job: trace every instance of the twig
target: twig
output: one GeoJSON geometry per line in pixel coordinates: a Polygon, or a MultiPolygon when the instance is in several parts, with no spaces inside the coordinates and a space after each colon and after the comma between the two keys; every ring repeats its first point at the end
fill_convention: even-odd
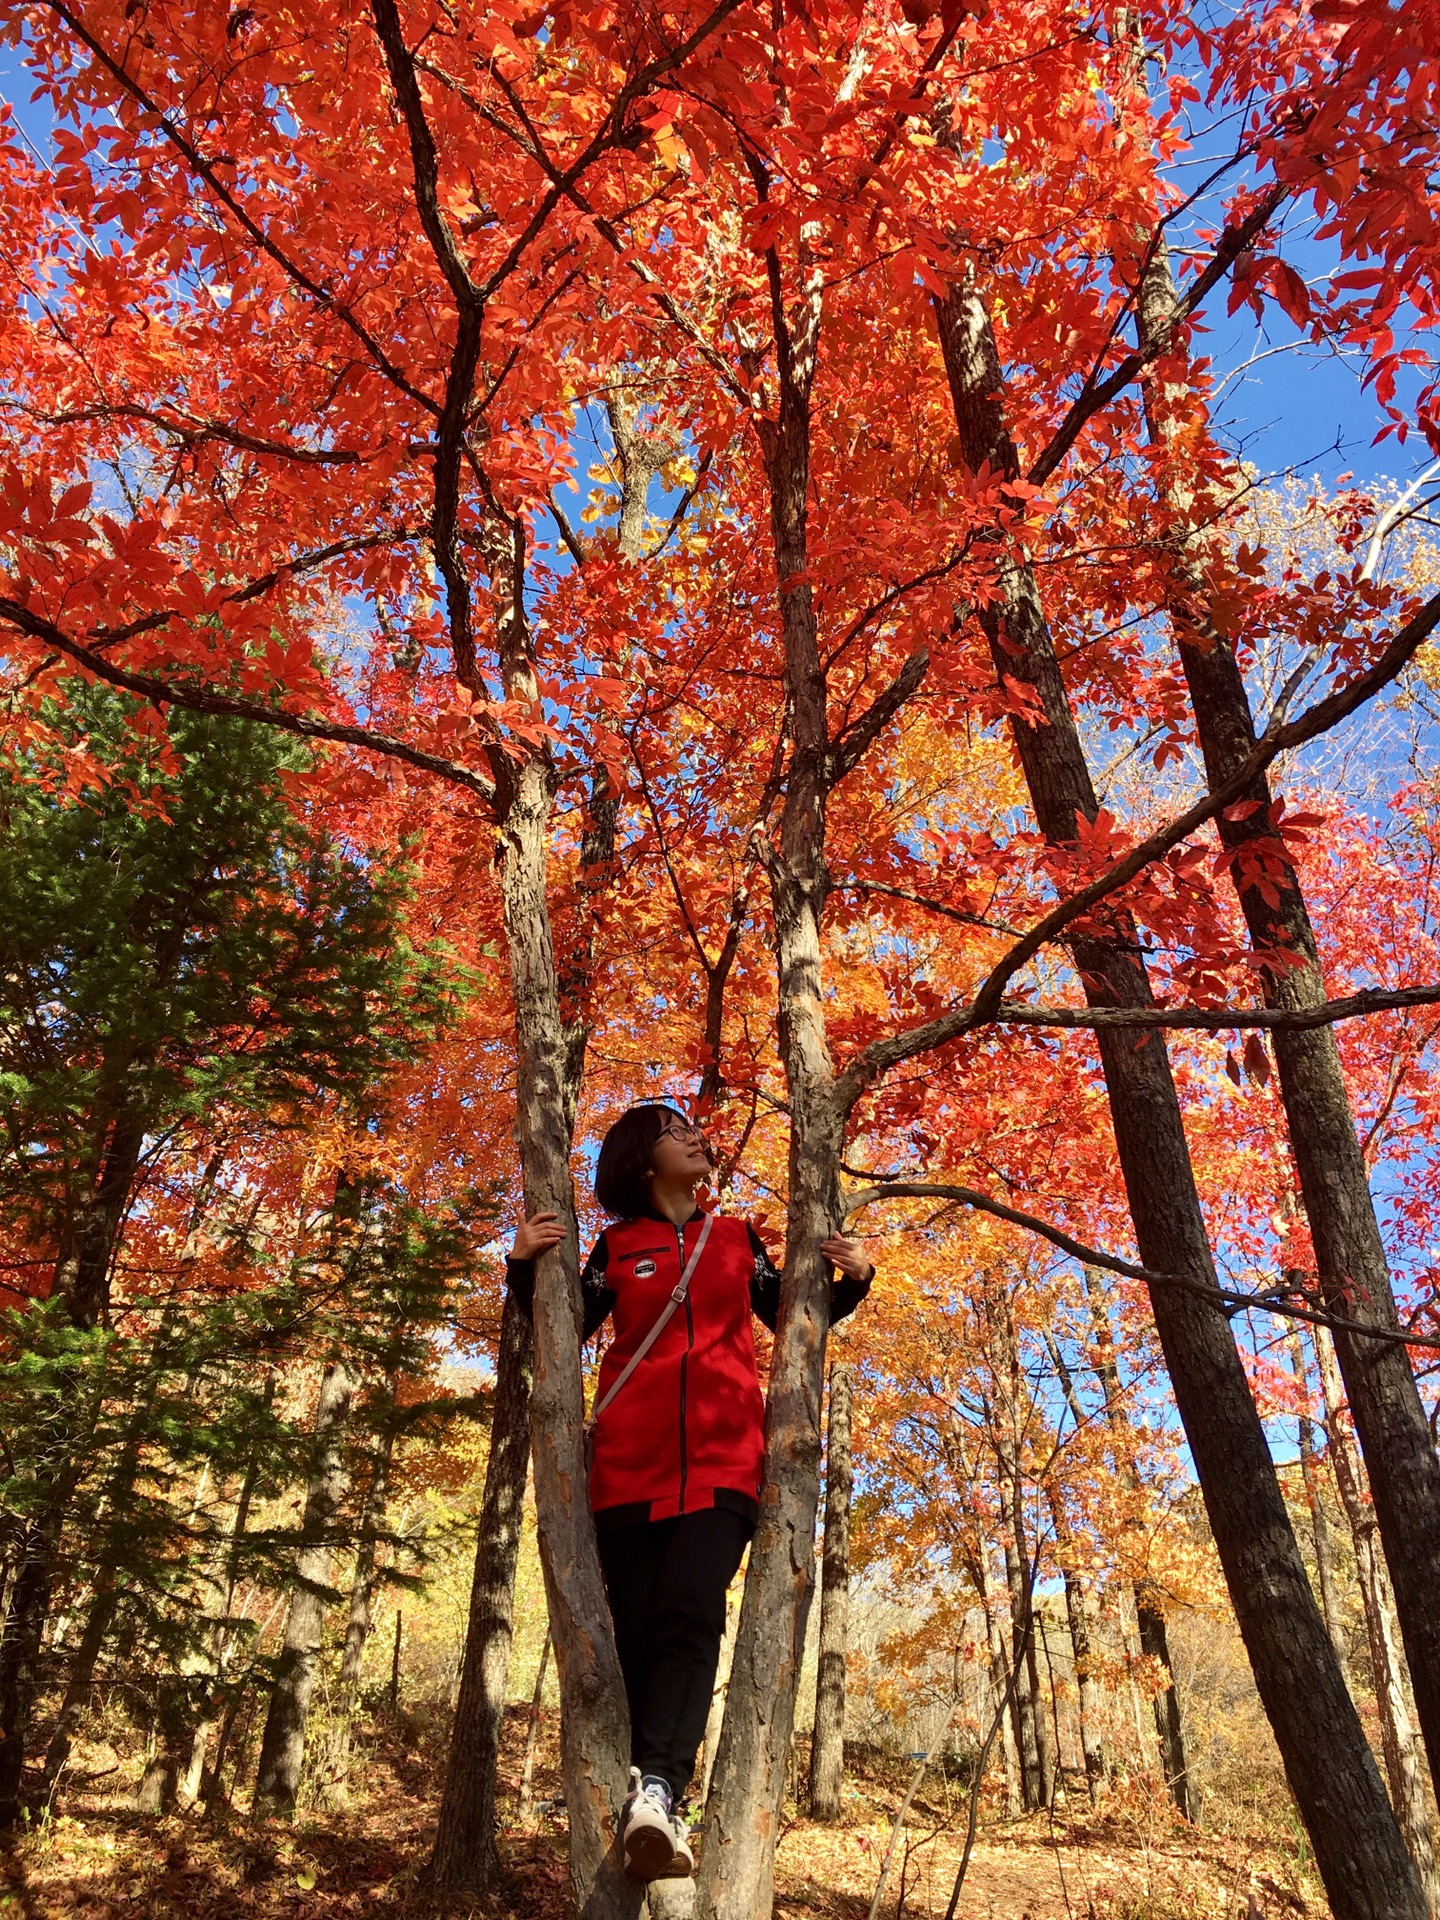
{"type": "Polygon", "coordinates": [[[887,1848],[866,1920],[876,1920],[886,1888],[894,1857],[910,1806],[935,1756],[948,1733],[961,1703],[958,1694],[952,1701],[949,1711],[912,1777],[907,1791],[894,1819],[887,1848]]]}

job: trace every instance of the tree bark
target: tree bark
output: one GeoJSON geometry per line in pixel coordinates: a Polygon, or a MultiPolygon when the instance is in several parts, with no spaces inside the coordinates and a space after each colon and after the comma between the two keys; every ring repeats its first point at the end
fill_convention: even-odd
{"type": "MultiPolygon", "coordinates": [[[[1440,1465],[1406,1347],[1336,1329],[1333,1340],[1369,1478],[1432,1772],[1440,1772],[1440,1465]]],[[[1332,1026],[1306,1031],[1276,1030],[1272,1035],[1280,1089],[1325,1301],[1340,1316],[1392,1330],[1399,1325],[1389,1270],[1332,1026]]],[[[1274,832],[1271,785],[1262,775],[1245,791],[1256,810],[1241,820],[1230,807],[1216,821],[1261,973],[1265,1004],[1284,1010],[1320,1005],[1329,993],[1306,903],[1283,843],[1274,832]]],[[[1193,553],[1183,544],[1173,556],[1172,622],[1209,781],[1213,787],[1231,775],[1253,749],[1256,737],[1248,695],[1233,649],[1208,618],[1204,583],[1193,553]]],[[[1138,333],[1143,343],[1167,325],[1177,297],[1162,233],[1152,246],[1137,296],[1138,333]]],[[[1145,391],[1150,437],[1159,446],[1174,447],[1181,431],[1174,402],[1180,394],[1193,407],[1193,387],[1164,380],[1163,364],[1145,391]]],[[[1159,471],[1166,504],[1187,520],[1194,496],[1173,461],[1159,471]]]]}
{"type": "Polygon", "coordinates": [[[293,1818],[302,1778],[307,1718],[316,1679],[331,1569],[335,1520],[348,1487],[343,1448],[343,1432],[356,1382],[345,1361],[337,1357],[328,1362],[322,1378],[314,1428],[314,1445],[288,1617],[262,1738],[253,1811],[293,1818]]]}
{"type": "MultiPolygon", "coordinates": [[[[1170,1679],[1161,1693],[1151,1695],[1152,1712],[1162,1775],[1178,1812],[1196,1824],[1200,1816],[1199,1796],[1189,1767],[1178,1695],[1171,1670],[1162,1598],[1153,1583],[1141,1578],[1134,1582],[1133,1593],[1138,1645],[1142,1655],[1156,1660],[1170,1679]]],[[[1142,1492],[1131,1433],[1122,1407],[1120,1381],[1099,1270],[1088,1266],[1082,1269],[1096,1347],[1096,1374],[1112,1439],[1112,1458],[1116,1469],[1138,1499],[1142,1492]]]]}
{"type": "MultiPolygon", "coordinates": [[[[0,1833],[14,1825],[22,1814],[25,1763],[55,1568],[71,1497],[88,1463],[81,1458],[89,1423],[62,1384],[37,1422],[46,1491],[36,1511],[22,1524],[12,1552],[15,1567],[0,1642],[0,1833]]],[[[111,1270],[144,1139],[144,1114],[122,1101],[118,1111],[100,1125],[88,1172],[94,1183],[65,1226],[52,1280],[52,1296],[63,1305],[71,1328],[82,1333],[99,1326],[107,1309],[111,1270]]],[[[70,1376],[79,1388],[73,1359],[58,1367],[60,1382],[70,1376]]]]}
{"type": "MultiPolygon", "coordinates": [[[[550,798],[548,770],[534,757],[511,769],[495,763],[501,791],[500,873],[518,1041],[518,1130],[526,1212],[557,1211],[569,1227],[561,1247],[536,1259],[532,1441],[541,1551],[562,1699],[562,1762],[570,1837],[571,1898],[584,1920],[634,1920],[644,1893],[625,1877],[616,1842],[616,1821],[628,1783],[628,1716],[586,1489],[582,1436],[584,1406],[580,1354],[579,1257],[569,1159],[570,1130],[565,1097],[567,1059],[546,896],[546,859],[550,798]]],[[[506,676],[512,699],[526,674],[517,662],[506,676]]],[[[532,673],[529,699],[539,701],[532,673]]]]}
{"type": "Polygon", "coordinates": [[[1184,1739],[1178,1698],[1169,1651],[1166,1620],[1154,1591],[1137,1583],[1135,1595],[1138,1634],[1142,1653],[1157,1663],[1168,1678],[1168,1684],[1151,1699],[1157,1741],[1165,1783],[1177,1810],[1189,1821],[1198,1824],[1200,1816],[1199,1794],[1190,1770],[1184,1739]]]}
{"type": "Polygon", "coordinates": [[[1315,1346],[1326,1411],[1327,1437],[1338,1488],[1352,1536],[1371,1657],[1372,1675],[1391,1799],[1432,1914],[1440,1914],[1440,1869],[1437,1865],[1434,1831],[1415,1727],[1406,1690],[1406,1672],[1392,1592],[1373,1507],[1368,1498],[1364,1472],[1349,1422],[1338,1364],[1326,1329],[1315,1329],[1315,1346]]]}
{"type": "Polygon", "coordinates": [[[529,1456],[532,1327],[513,1295],[506,1294],[497,1351],[491,1432],[464,1654],[437,1832],[427,1877],[438,1887],[483,1894],[498,1885],[502,1870],[495,1842],[498,1763],[511,1648],[514,1585],[522,1527],[524,1494],[529,1456]]]}
{"type": "MultiPolygon", "coordinates": [[[[1425,1905],[1311,1590],[1229,1322],[1217,1308],[1192,1295],[1157,1287],[1150,1290],[1152,1311],[1240,1632],[1337,1920],[1422,1915],[1425,1905]]],[[[1158,1272],[1185,1273],[1214,1286],[1214,1269],[1167,1051],[1159,1031],[1107,1029],[1097,1035],[1119,1157],[1142,1262],[1158,1272]]],[[[1024,560],[998,556],[997,598],[981,615],[998,677],[1024,686],[1044,716],[1044,724],[1016,723],[1011,733],[1041,832],[1053,846],[1073,843],[1078,820],[1094,820],[1097,802],[1031,568],[1024,560]]],[[[1001,411],[1004,383],[988,315],[976,288],[967,280],[934,304],[964,460],[973,473],[988,465],[997,476],[1019,476],[1020,466],[1001,411]]],[[[1069,944],[1090,1004],[1133,1008],[1154,1004],[1133,928],[1118,911],[1069,944]]]]}
{"type": "Polygon", "coordinates": [[[988,1555],[983,1546],[976,1560],[977,1585],[986,1629],[992,1715],[999,1711],[1006,1813],[1013,1818],[1022,1811],[1023,1802],[1018,1757],[1011,1714],[1001,1710],[1009,1689],[1011,1676],[995,1600],[994,1581],[990,1571],[988,1555]]]}
{"type": "MultiPolygon", "coordinates": [[[[766,1444],[761,1516],[752,1545],[699,1872],[697,1906],[716,1920],[754,1920],[773,1906],[773,1873],[812,1585],[830,1278],[818,1247],[842,1218],[837,1176],[847,1113],[838,1095],[825,1022],[821,922],[829,884],[825,861],[826,810],[831,772],[826,681],[806,567],[811,392],[818,342],[822,280],[818,268],[807,262],[798,324],[782,326],[777,346],[780,386],[778,416],[757,421],[769,486],[774,568],[785,657],[791,752],[777,847],[766,847],[777,959],[779,1040],[790,1105],[786,1258],[766,1409],[766,1444]]],[[[782,269],[772,256],[771,270],[778,288],[782,269]]]]}
{"type": "Polygon", "coordinates": [[[830,1370],[824,1537],[821,1582],[820,1632],[809,1782],[810,1818],[830,1822],[840,1818],[844,1768],[843,1745],[846,1696],[846,1659],[848,1650],[849,1570],[849,1535],[852,1486],[851,1443],[853,1367],[837,1362],[830,1370]]]}
{"type": "Polygon", "coordinates": [[[1025,1422],[1022,1375],[1011,1298],[1003,1286],[985,1290],[985,1309],[992,1368],[997,1388],[997,1402],[986,1409],[993,1435],[1002,1508],[1003,1549],[1011,1613],[1011,1665],[1019,1667],[1011,1698],[1011,1710],[1025,1809],[1031,1811],[1050,1806],[1055,1782],[1044,1716],[1033,1605],[1034,1568],[1032,1564],[1025,1520],[1021,1438],[1025,1422]]]}

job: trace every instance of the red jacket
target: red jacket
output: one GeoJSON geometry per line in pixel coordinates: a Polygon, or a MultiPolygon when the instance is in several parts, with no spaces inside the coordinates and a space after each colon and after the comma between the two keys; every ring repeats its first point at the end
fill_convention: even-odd
{"type": "MultiPolygon", "coordinates": [[[[753,1230],[743,1221],[717,1214],[685,1300],[596,1426],[589,1496],[601,1529],[659,1520],[718,1505],[758,1518],[763,1456],[764,1403],[757,1372],[751,1315],[774,1330],[781,1279],[753,1230]]],[[[597,1404],[650,1331],[677,1282],[702,1226],[699,1208],[682,1229],[657,1213],[613,1223],[600,1236],[581,1275],[586,1337],[612,1316],[615,1336],[603,1357],[595,1397],[597,1404]]],[[[870,1285],[841,1276],[833,1291],[831,1323],[851,1312],[870,1285]]],[[[534,1284],[528,1263],[511,1262],[511,1284],[527,1304],[534,1284]]]]}

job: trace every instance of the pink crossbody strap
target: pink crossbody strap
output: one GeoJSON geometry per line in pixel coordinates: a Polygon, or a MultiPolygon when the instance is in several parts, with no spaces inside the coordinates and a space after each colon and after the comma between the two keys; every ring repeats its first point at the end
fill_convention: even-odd
{"type": "Polygon", "coordinates": [[[708,1213],[704,1215],[698,1240],[685,1263],[679,1282],[672,1290],[664,1307],[645,1337],[617,1378],[594,1408],[586,1426],[587,1435],[593,1433],[596,1422],[615,1399],[647,1354],[686,1297],[694,1273],[709,1236],[714,1216],[708,1213]]]}

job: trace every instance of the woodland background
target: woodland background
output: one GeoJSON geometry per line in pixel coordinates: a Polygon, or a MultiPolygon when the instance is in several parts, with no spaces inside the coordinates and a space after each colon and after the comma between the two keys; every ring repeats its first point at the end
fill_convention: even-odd
{"type": "Polygon", "coordinates": [[[653,1915],[1406,1916],[1440,1913],[1433,1769],[1440,1761],[1440,1503],[1436,1197],[1440,655],[1433,377],[1437,20],[1420,0],[1093,8],[1076,0],[773,0],[771,5],[263,5],[0,3],[10,105],[0,112],[0,699],[0,1906],[29,1914],[638,1913],[610,1852],[626,1757],[623,1707],[578,1475],[585,1355],[572,1313],[596,1140],[628,1103],[663,1096],[702,1118],[717,1149],[716,1195],[786,1253],[769,1397],[766,1516],[737,1590],[705,1753],[699,1883],[651,1895],[653,1915]],[[819,1238],[847,1218],[881,1269],[865,1308],[827,1340],[819,1238]],[[512,1223],[544,1205],[575,1229],[542,1270],[534,1331],[502,1297],[512,1223]]]}

